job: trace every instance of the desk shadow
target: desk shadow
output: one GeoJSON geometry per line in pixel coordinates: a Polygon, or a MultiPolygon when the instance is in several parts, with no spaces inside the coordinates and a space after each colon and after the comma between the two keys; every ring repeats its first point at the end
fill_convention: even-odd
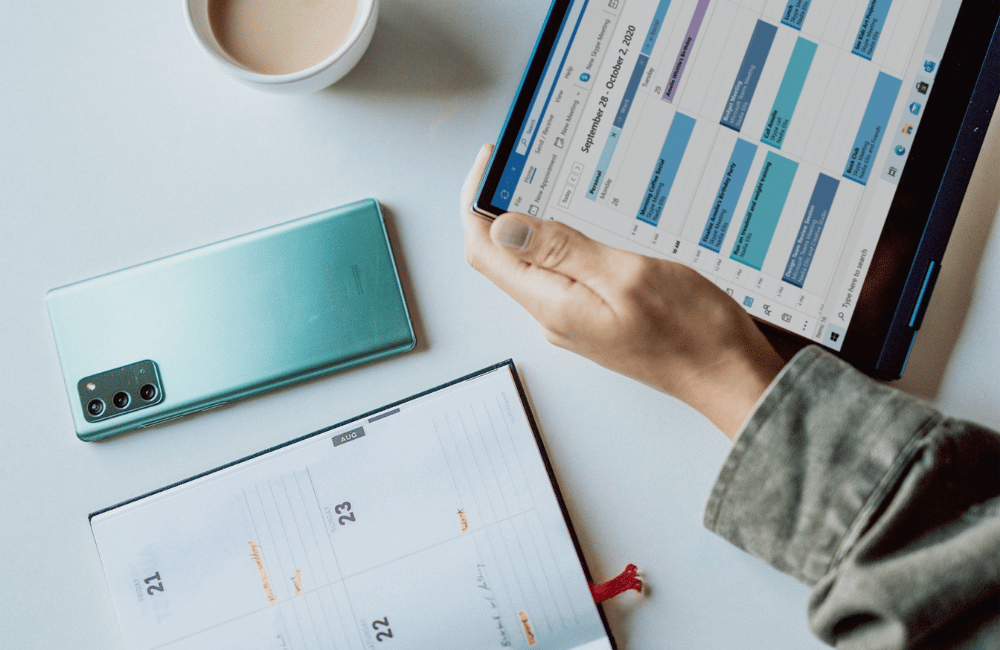
{"type": "MultiPolygon", "coordinates": [[[[608,573],[599,568],[594,572],[603,551],[589,534],[589,529],[580,523],[586,521],[585,506],[580,503],[574,490],[565,488],[569,483],[569,479],[562,476],[560,459],[550,456],[553,446],[550,445],[546,454],[549,473],[558,489],[562,507],[567,518],[577,551],[582,555],[588,571],[588,581],[600,583],[614,578],[625,566],[614,567],[608,573]]],[[[624,650],[630,647],[627,620],[636,606],[633,599],[619,597],[605,601],[602,605],[604,616],[612,632],[618,648],[624,650]]],[[[540,412],[533,401],[531,389],[532,380],[530,367],[518,367],[518,374],[524,389],[524,394],[530,414],[536,414],[540,412]]],[[[542,447],[546,446],[547,436],[545,431],[536,421],[533,425],[542,441],[542,447]]],[[[644,581],[642,591],[644,599],[650,595],[650,584],[644,581]]]]}
{"type": "Polygon", "coordinates": [[[996,279],[977,277],[987,243],[993,228],[999,227],[996,221],[1000,203],[1000,185],[996,181],[995,170],[1000,169],[1000,120],[995,116],[982,149],[942,263],[942,270],[930,301],[929,306],[902,379],[892,384],[897,388],[930,401],[935,400],[969,310],[977,283],[992,281],[996,279]]]}
{"type": "Polygon", "coordinates": [[[410,354],[414,354],[426,351],[429,347],[427,336],[419,310],[419,303],[416,298],[415,288],[412,279],[402,243],[396,225],[397,219],[394,209],[382,204],[383,214],[394,260],[416,340],[416,344],[410,354]]]}
{"type": "Polygon", "coordinates": [[[374,36],[368,50],[353,70],[337,83],[321,92],[342,96],[354,94],[384,96],[397,98],[429,97],[475,91],[493,84],[494,74],[477,60],[475,52],[467,48],[468,41],[463,42],[454,38],[454,33],[443,28],[440,16],[432,15],[432,10],[417,2],[394,1],[382,3],[374,36]]]}

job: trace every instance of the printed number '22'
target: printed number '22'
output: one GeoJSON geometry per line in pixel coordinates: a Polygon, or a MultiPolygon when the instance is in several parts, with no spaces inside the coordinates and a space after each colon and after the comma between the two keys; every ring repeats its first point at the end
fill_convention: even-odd
{"type": "Polygon", "coordinates": [[[340,525],[346,525],[347,520],[352,522],[356,521],[355,517],[355,513],[351,511],[351,505],[349,502],[345,502],[335,507],[336,514],[341,515],[341,513],[348,513],[339,517],[338,521],[340,525]]]}
{"type": "Polygon", "coordinates": [[[164,588],[158,571],[154,575],[144,579],[145,584],[149,585],[146,590],[148,595],[153,596],[155,591],[163,592],[164,588]],[[151,584],[155,580],[157,584],[151,584]]]}
{"type": "Polygon", "coordinates": [[[387,617],[383,618],[384,619],[374,621],[372,624],[373,629],[377,631],[376,640],[380,642],[384,641],[387,638],[392,638],[393,636],[387,617]],[[385,631],[379,631],[381,626],[385,631]]]}

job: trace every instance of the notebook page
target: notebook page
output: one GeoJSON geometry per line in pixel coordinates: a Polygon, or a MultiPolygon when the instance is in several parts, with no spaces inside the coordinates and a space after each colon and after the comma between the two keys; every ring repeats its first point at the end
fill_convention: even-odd
{"type": "Polygon", "coordinates": [[[366,418],[94,516],[92,526],[128,649],[275,648],[350,650],[447,647],[490,648],[600,649],[612,647],[589,589],[508,365],[366,418]]]}

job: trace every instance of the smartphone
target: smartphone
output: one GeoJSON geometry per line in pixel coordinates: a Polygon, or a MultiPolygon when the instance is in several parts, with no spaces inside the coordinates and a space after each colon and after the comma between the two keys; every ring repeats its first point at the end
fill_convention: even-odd
{"type": "Polygon", "coordinates": [[[313,377],[410,350],[416,341],[378,202],[368,199],[49,291],[47,306],[77,435],[87,442],[151,425],[313,377]]]}

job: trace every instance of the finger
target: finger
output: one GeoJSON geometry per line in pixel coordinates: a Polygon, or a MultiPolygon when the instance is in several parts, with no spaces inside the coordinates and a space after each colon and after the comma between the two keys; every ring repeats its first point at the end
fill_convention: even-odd
{"type": "MultiPolygon", "coordinates": [[[[589,285],[568,276],[525,261],[512,254],[505,248],[487,239],[487,245],[479,247],[475,256],[469,259],[470,264],[529,311],[546,329],[570,337],[581,328],[586,328],[592,323],[614,312],[603,296],[589,285]]],[[[523,215],[516,215],[527,219],[531,218],[523,215]]]]}
{"type": "Polygon", "coordinates": [[[585,286],[566,276],[528,263],[511,254],[507,248],[495,244],[490,238],[490,221],[472,211],[471,207],[493,147],[484,144],[464,182],[461,194],[460,212],[466,237],[465,249],[467,262],[526,308],[535,317],[552,330],[565,331],[576,319],[568,318],[569,314],[596,313],[604,306],[602,299],[585,286]]]}
{"type": "Polygon", "coordinates": [[[489,235],[490,221],[472,210],[472,204],[493,148],[492,145],[486,144],[481,149],[463,184],[460,197],[460,214],[465,235],[465,255],[468,263],[496,284],[498,279],[515,272],[521,263],[492,242],[489,235]]]}
{"type": "Polygon", "coordinates": [[[481,271],[496,285],[520,304],[540,322],[546,330],[563,338],[575,338],[579,332],[585,331],[613,316],[614,311],[602,296],[585,283],[579,282],[565,275],[524,262],[495,247],[500,257],[490,266],[481,271]]]}
{"type": "Polygon", "coordinates": [[[602,294],[613,281],[625,270],[631,267],[634,255],[595,241],[567,225],[552,221],[543,221],[516,213],[507,213],[496,219],[491,226],[490,235],[493,241],[503,247],[517,258],[536,267],[557,273],[582,283],[602,294]]]}
{"type": "Polygon", "coordinates": [[[466,237],[466,245],[467,251],[470,245],[479,245],[488,244],[490,222],[485,218],[473,212],[471,207],[493,148],[492,145],[486,144],[480,150],[473,165],[464,181],[460,196],[460,213],[466,237]]]}

